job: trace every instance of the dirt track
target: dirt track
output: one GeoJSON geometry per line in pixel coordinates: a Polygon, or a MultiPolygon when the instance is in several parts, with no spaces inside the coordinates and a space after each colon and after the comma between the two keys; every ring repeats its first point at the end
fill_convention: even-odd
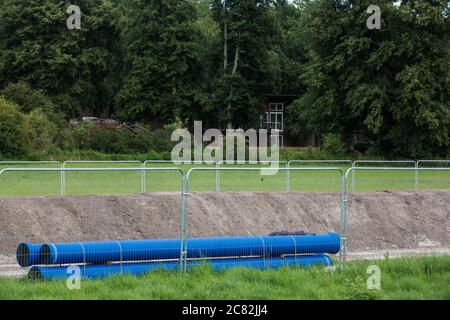
{"type": "MultiPolygon", "coordinates": [[[[158,193],[133,196],[42,197],[0,198],[0,255],[12,256],[19,242],[82,241],[178,237],[181,197],[179,193],[158,193]]],[[[339,231],[340,205],[338,194],[330,193],[192,193],[189,200],[189,228],[192,236],[211,236],[264,234],[286,230],[291,231],[322,232],[339,231]]],[[[354,194],[349,197],[349,251],[360,251],[438,247],[450,248],[450,191],[429,191],[419,192],[394,191],[390,192],[354,194]]]]}

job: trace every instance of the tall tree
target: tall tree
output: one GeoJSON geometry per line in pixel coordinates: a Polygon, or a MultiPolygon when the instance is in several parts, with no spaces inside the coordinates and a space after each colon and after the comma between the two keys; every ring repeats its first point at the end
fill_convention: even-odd
{"type": "Polygon", "coordinates": [[[278,31],[276,27],[274,15],[272,9],[272,1],[266,0],[212,0],[212,6],[215,20],[221,27],[222,49],[223,55],[221,62],[217,64],[220,74],[216,90],[216,104],[219,109],[219,116],[222,123],[228,127],[247,127],[254,124],[257,119],[256,114],[264,94],[271,91],[272,84],[268,66],[270,59],[269,51],[273,43],[274,38],[278,31]]]}
{"type": "Polygon", "coordinates": [[[138,0],[125,4],[125,13],[126,19],[122,22],[123,34],[122,34],[125,62],[125,73],[123,77],[123,85],[117,97],[118,107],[118,116],[123,119],[132,120],[145,119],[160,122],[168,122],[173,121],[177,118],[195,120],[202,112],[202,107],[205,102],[205,98],[200,89],[201,64],[199,58],[201,33],[196,22],[197,17],[196,8],[191,1],[183,0],[138,0]]]}
{"type": "Polygon", "coordinates": [[[69,31],[66,24],[68,16],[66,12],[71,2],[66,0],[57,2],[50,0],[3,0],[0,12],[0,23],[2,31],[0,35],[0,88],[4,87],[9,83],[26,82],[34,88],[42,90],[69,116],[78,116],[81,112],[108,113],[108,107],[113,105],[113,96],[116,86],[112,76],[117,69],[113,58],[115,54],[114,46],[117,42],[117,33],[113,23],[113,8],[107,0],[94,1],[90,0],[81,0],[75,1],[82,11],[81,29],[69,31]]]}
{"type": "Polygon", "coordinates": [[[308,50],[308,63],[302,75],[302,81],[308,84],[308,92],[292,106],[290,115],[307,121],[304,127],[320,132],[350,133],[357,131],[364,132],[380,151],[387,155],[403,157],[423,157],[448,154],[450,122],[449,43],[448,5],[446,0],[424,1],[390,1],[386,0],[372,1],[338,1],[320,0],[308,2],[303,15],[302,31],[308,50]],[[380,6],[382,14],[381,30],[368,30],[366,23],[369,14],[365,11],[371,3],[380,6]]]}

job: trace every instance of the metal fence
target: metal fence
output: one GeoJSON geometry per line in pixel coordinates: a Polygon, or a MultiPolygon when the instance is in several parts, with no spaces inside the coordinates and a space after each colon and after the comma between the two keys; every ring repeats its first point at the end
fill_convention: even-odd
{"type": "MultiPolygon", "coordinates": [[[[0,180],[0,194],[13,196],[15,191],[20,195],[56,194],[54,188],[56,184],[55,180],[59,179],[59,194],[61,195],[82,193],[82,189],[107,190],[115,194],[176,191],[182,187],[172,172],[152,172],[153,178],[147,180],[147,170],[141,170],[136,177],[134,172],[109,174],[101,173],[90,173],[84,177],[82,172],[74,173],[68,173],[61,171],[58,179],[57,173],[47,175],[45,180],[40,174],[16,175],[13,181],[0,180]],[[36,185],[35,179],[43,184],[43,189],[37,187],[26,194],[27,186],[36,185]],[[68,180],[73,182],[69,185],[74,188],[74,183],[78,185],[78,190],[68,190],[68,180]],[[11,184],[17,184],[18,188],[10,188],[11,184]]],[[[192,190],[205,191],[248,191],[285,192],[296,191],[337,192],[334,177],[328,173],[309,173],[305,172],[292,175],[289,170],[282,170],[280,174],[269,177],[260,177],[251,173],[232,173],[222,176],[222,171],[218,170],[210,173],[206,173],[196,182],[191,182],[192,190]]],[[[244,167],[267,167],[268,164],[257,161],[244,163],[220,161],[216,163],[190,162],[175,164],[170,160],[124,161],[70,161],[65,162],[53,161],[0,161],[0,168],[29,168],[33,167],[40,168],[93,168],[104,167],[153,168],[170,167],[182,169],[185,174],[191,169],[199,166],[214,167],[218,168],[239,166],[244,167]]],[[[422,172],[416,170],[412,172],[408,172],[385,175],[371,172],[360,172],[358,179],[356,171],[352,171],[350,185],[352,192],[374,191],[384,189],[427,189],[448,188],[448,178],[433,172],[422,172]]],[[[360,160],[353,162],[349,160],[292,160],[270,162],[269,166],[275,165],[281,168],[321,166],[322,167],[337,165],[344,170],[350,167],[380,167],[435,167],[450,166],[450,160],[421,160],[417,161],[409,160],[360,160]]]]}
{"type": "MultiPolygon", "coordinates": [[[[121,215],[120,205],[126,206],[127,202],[120,204],[107,200],[94,199],[82,201],[66,198],[69,208],[63,208],[68,214],[51,217],[51,232],[43,237],[49,240],[46,244],[36,244],[22,243],[17,250],[17,259],[22,267],[32,267],[29,272],[29,276],[42,279],[67,278],[72,271],[76,272],[84,278],[95,278],[122,273],[140,275],[144,274],[150,270],[164,269],[175,270],[181,266],[181,233],[179,229],[182,213],[184,189],[184,173],[178,168],[30,168],[8,168],[0,170],[0,178],[9,172],[22,173],[63,173],[67,174],[80,172],[89,173],[95,173],[159,171],[170,171],[178,174],[182,188],[179,197],[172,196],[170,202],[172,207],[176,206],[175,201],[179,201],[179,213],[172,217],[176,228],[165,228],[168,224],[168,212],[160,212],[153,204],[154,199],[140,200],[141,205],[151,207],[155,215],[161,215],[158,219],[148,216],[148,212],[140,210],[131,217],[129,214],[121,215]],[[72,216],[72,206],[81,206],[92,213],[85,219],[77,215],[72,216]],[[82,238],[89,237],[89,241],[96,240],[102,240],[105,230],[107,225],[107,237],[111,234],[118,234],[116,238],[107,241],[87,242],[81,242],[82,238]],[[150,241],[157,244],[157,250],[150,251],[145,246],[150,241]],[[135,229],[135,224],[141,221],[153,222],[135,229]],[[103,205],[111,205],[114,210],[97,207],[103,205]],[[30,249],[39,246],[38,255],[30,249]],[[140,240],[144,234],[149,238],[155,240],[140,240]],[[69,224],[73,220],[83,225],[69,224]],[[131,230],[123,230],[128,226],[131,230]],[[52,242],[57,238],[59,242],[52,242]],[[100,223],[104,228],[99,228],[100,223]]],[[[33,239],[20,239],[19,241],[30,241],[33,239]]]]}
{"type": "MultiPolygon", "coordinates": [[[[181,168],[163,168],[159,167],[147,168],[142,167],[138,168],[69,168],[65,167],[57,168],[8,168],[0,170],[0,181],[5,174],[12,172],[19,173],[62,174],[81,172],[89,173],[100,172],[137,172],[141,178],[142,172],[167,171],[177,173],[181,187],[180,208],[180,214],[179,219],[176,223],[179,229],[178,233],[170,232],[166,234],[174,237],[161,245],[157,260],[170,260],[170,266],[185,271],[191,262],[189,254],[193,250],[188,244],[193,235],[202,237],[206,234],[190,232],[189,223],[190,219],[189,204],[192,200],[191,188],[193,175],[203,172],[221,173],[242,172],[259,172],[268,171],[273,172],[274,168],[226,167],[217,166],[210,168],[201,168],[197,167],[191,168],[185,174],[181,168]],[[178,234],[178,238],[173,235],[178,234]]],[[[328,172],[335,173],[340,181],[339,204],[339,224],[336,228],[340,236],[340,244],[339,259],[341,266],[344,266],[348,253],[349,233],[348,210],[350,177],[356,171],[361,172],[372,171],[384,173],[396,171],[405,172],[434,172],[438,173],[449,172],[450,168],[446,167],[424,168],[419,166],[423,161],[412,167],[361,167],[353,166],[346,171],[339,167],[294,167],[278,168],[278,172],[328,172]]],[[[138,261],[146,261],[149,257],[139,243],[114,241],[106,245],[104,253],[100,261],[90,261],[95,265],[87,267],[85,253],[82,254],[84,261],[83,267],[99,272],[96,268],[103,268],[103,266],[98,266],[94,264],[104,264],[112,261],[107,249],[111,246],[120,247],[120,258],[115,265],[120,270],[128,268],[134,268],[139,271],[142,265],[127,264],[129,260],[122,260],[123,256],[133,253],[130,257],[138,261]],[[121,247],[127,245],[128,247],[121,247]]],[[[274,247],[267,248],[262,252],[263,266],[271,260],[271,252],[277,251],[274,247]]],[[[253,234],[257,237],[262,235],[252,230],[259,221],[254,221],[246,230],[245,235],[253,234]]],[[[211,219],[217,220],[217,213],[213,209],[211,219]]],[[[55,260],[56,264],[66,264],[72,262],[55,260]]],[[[292,254],[294,260],[303,252],[296,252],[292,254]]],[[[156,226],[157,230],[162,231],[162,226],[156,226]]],[[[221,244],[226,248],[228,241],[221,244]]],[[[204,225],[207,219],[200,222],[204,225]]],[[[86,248],[81,244],[83,252],[86,248]]],[[[228,234],[234,230],[227,230],[228,234]]],[[[259,238],[264,242],[264,237],[259,238]]],[[[252,258],[246,256],[241,258],[252,258]]],[[[169,202],[169,206],[174,204],[169,202]]],[[[153,254],[152,259],[156,259],[153,254]]],[[[209,232],[208,236],[213,235],[209,232]]],[[[218,231],[214,229],[213,233],[218,231]]]]}
{"type": "MultiPolygon", "coordinates": [[[[182,238],[183,245],[182,254],[183,268],[186,270],[189,249],[187,244],[190,237],[189,226],[189,210],[190,184],[194,173],[205,171],[216,172],[218,171],[223,172],[249,172],[266,171],[273,172],[274,169],[270,168],[251,168],[245,167],[223,168],[218,167],[214,168],[191,168],[186,175],[185,182],[185,190],[183,200],[183,208],[182,210],[183,214],[181,222],[182,238]]],[[[328,171],[337,173],[337,174],[341,181],[341,191],[340,203],[343,204],[344,190],[345,186],[344,173],[341,168],[278,168],[277,170],[281,172],[294,171],[328,171]]],[[[342,235],[344,229],[343,222],[345,218],[343,215],[344,212],[341,204],[340,229],[339,233],[342,235]]],[[[262,258],[265,260],[270,258],[269,251],[273,250],[273,248],[267,252],[264,250],[262,258]]],[[[224,248],[232,247],[232,240],[229,242],[225,241],[223,244],[224,248]]],[[[248,227],[246,235],[251,234],[251,228],[255,229],[255,225],[246,227],[248,227]]],[[[340,255],[340,261],[344,262],[344,256],[340,255]]],[[[239,246],[239,250],[243,249],[244,244],[239,246]]],[[[341,241],[340,245],[344,245],[345,242],[341,241]]],[[[257,236],[262,236],[259,234],[254,234],[257,236]]],[[[340,250],[340,252],[345,252],[345,250],[340,250]]],[[[217,219],[216,215],[213,219],[217,219]]],[[[197,232],[194,236],[198,236],[197,232]]],[[[261,241],[265,242],[262,238],[261,241]]]]}
{"type": "MultiPolygon", "coordinates": [[[[353,177],[356,171],[365,172],[375,171],[384,173],[397,171],[404,172],[410,172],[414,173],[421,172],[435,172],[440,173],[445,172],[450,173],[450,168],[419,168],[416,166],[412,168],[404,167],[353,167],[348,169],[345,174],[344,178],[345,182],[344,187],[342,204],[343,228],[341,235],[344,242],[342,248],[342,254],[343,258],[342,261],[345,261],[347,257],[347,252],[349,236],[348,225],[349,227],[348,218],[349,187],[349,175],[353,173],[353,177]]],[[[380,221],[374,221],[373,227],[376,227],[380,221]]],[[[381,193],[375,196],[382,197],[386,196],[381,193]]],[[[380,215],[384,214],[380,211],[380,215]]],[[[379,235],[380,238],[384,235],[379,235]]]]}

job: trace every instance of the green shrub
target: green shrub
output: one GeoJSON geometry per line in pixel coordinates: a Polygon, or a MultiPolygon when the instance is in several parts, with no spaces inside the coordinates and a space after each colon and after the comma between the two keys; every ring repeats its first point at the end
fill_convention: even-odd
{"type": "Polygon", "coordinates": [[[29,152],[31,148],[29,126],[26,116],[20,111],[20,107],[16,104],[5,99],[4,97],[0,96],[0,155],[5,158],[10,158],[15,157],[20,158],[26,156],[29,152]]]}
{"type": "Polygon", "coordinates": [[[58,132],[58,128],[54,123],[50,121],[47,115],[40,109],[33,109],[27,117],[29,126],[30,141],[31,140],[33,148],[39,150],[46,150],[51,148],[54,144],[55,138],[58,132]]]}
{"type": "Polygon", "coordinates": [[[321,146],[322,151],[331,156],[336,157],[343,157],[346,153],[346,147],[344,143],[342,142],[342,138],[340,134],[330,133],[329,133],[324,136],[322,147],[321,146]]]}
{"type": "Polygon", "coordinates": [[[16,83],[12,83],[8,85],[2,90],[1,89],[0,94],[10,101],[15,103],[20,106],[21,110],[26,113],[30,112],[35,109],[41,109],[44,113],[49,114],[54,113],[54,105],[51,99],[44,94],[40,91],[34,89],[28,84],[24,82],[20,82],[16,83]]]}
{"type": "Polygon", "coordinates": [[[57,146],[63,150],[71,151],[76,150],[90,150],[108,154],[146,154],[153,151],[158,158],[167,158],[173,147],[174,143],[170,141],[172,130],[172,126],[167,126],[160,129],[152,130],[148,127],[139,124],[132,129],[125,127],[117,129],[108,129],[96,127],[91,123],[85,123],[81,126],[76,128],[66,128],[62,130],[60,135],[57,139],[57,146]]]}
{"type": "Polygon", "coordinates": [[[73,129],[69,127],[59,128],[57,135],[55,137],[55,145],[60,149],[66,151],[71,151],[79,149],[79,144],[77,143],[76,136],[74,133],[74,129],[73,129]]]}
{"type": "MultiPolygon", "coordinates": [[[[280,150],[280,160],[288,161],[293,160],[325,160],[336,159],[337,157],[322,149],[317,148],[313,147],[305,147],[307,148],[302,148],[298,150],[284,149],[280,150]]],[[[352,156],[345,153],[339,156],[339,157],[351,160],[352,156]]]]}
{"type": "Polygon", "coordinates": [[[109,154],[96,151],[92,150],[72,150],[70,151],[58,149],[54,149],[53,153],[49,154],[45,152],[35,153],[32,155],[38,158],[32,160],[50,160],[65,161],[69,159],[72,160],[92,160],[107,161],[114,160],[112,161],[127,160],[137,160],[141,161],[152,160],[171,160],[171,156],[170,152],[162,152],[150,151],[147,153],[138,153],[116,154],[109,154]]]}
{"type": "Polygon", "coordinates": [[[150,146],[150,150],[152,150],[158,152],[168,152],[170,153],[173,148],[175,144],[171,141],[171,137],[173,130],[173,126],[169,125],[161,129],[158,129],[152,132],[150,138],[151,141],[150,146]]]}
{"type": "Polygon", "coordinates": [[[85,147],[90,149],[107,153],[126,153],[130,152],[126,142],[129,140],[129,135],[130,135],[126,129],[122,129],[114,130],[95,128],[91,128],[88,133],[86,142],[85,147]]]}

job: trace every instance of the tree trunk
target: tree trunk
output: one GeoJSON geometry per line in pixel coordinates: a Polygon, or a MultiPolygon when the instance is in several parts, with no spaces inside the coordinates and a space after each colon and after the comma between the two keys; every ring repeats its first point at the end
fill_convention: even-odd
{"type": "MultiPolygon", "coordinates": [[[[233,77],[236,74],[238,66],[239,54],[239,46],[237,46],[235,51],[235,55],[233,68],[232,73],[233,77]]],[[[229,128],[227,129],[233,129],[233,125],[231,119],[230,119],[227,127],[229,128]]],[[[228,102],[228,113],[231,114],[231,102],[228,102]]],[[[229,98],[231,98],[233,94],[233,86],[231,85],[230,93],[229,98]]]]}
{"type": "Polygon", "coordinates": [[[227,24],[227,20],[225,17],[224,24],[224,70],[226,70],[228,65],[228,37],[227,24]]]}
{"type": "Polygon", "coordinates": [[[235,75],[237,71],[239,55],[239,44],[236,48],[235,55],[234,64],[233,68],[232,75],[235,75]]]}

